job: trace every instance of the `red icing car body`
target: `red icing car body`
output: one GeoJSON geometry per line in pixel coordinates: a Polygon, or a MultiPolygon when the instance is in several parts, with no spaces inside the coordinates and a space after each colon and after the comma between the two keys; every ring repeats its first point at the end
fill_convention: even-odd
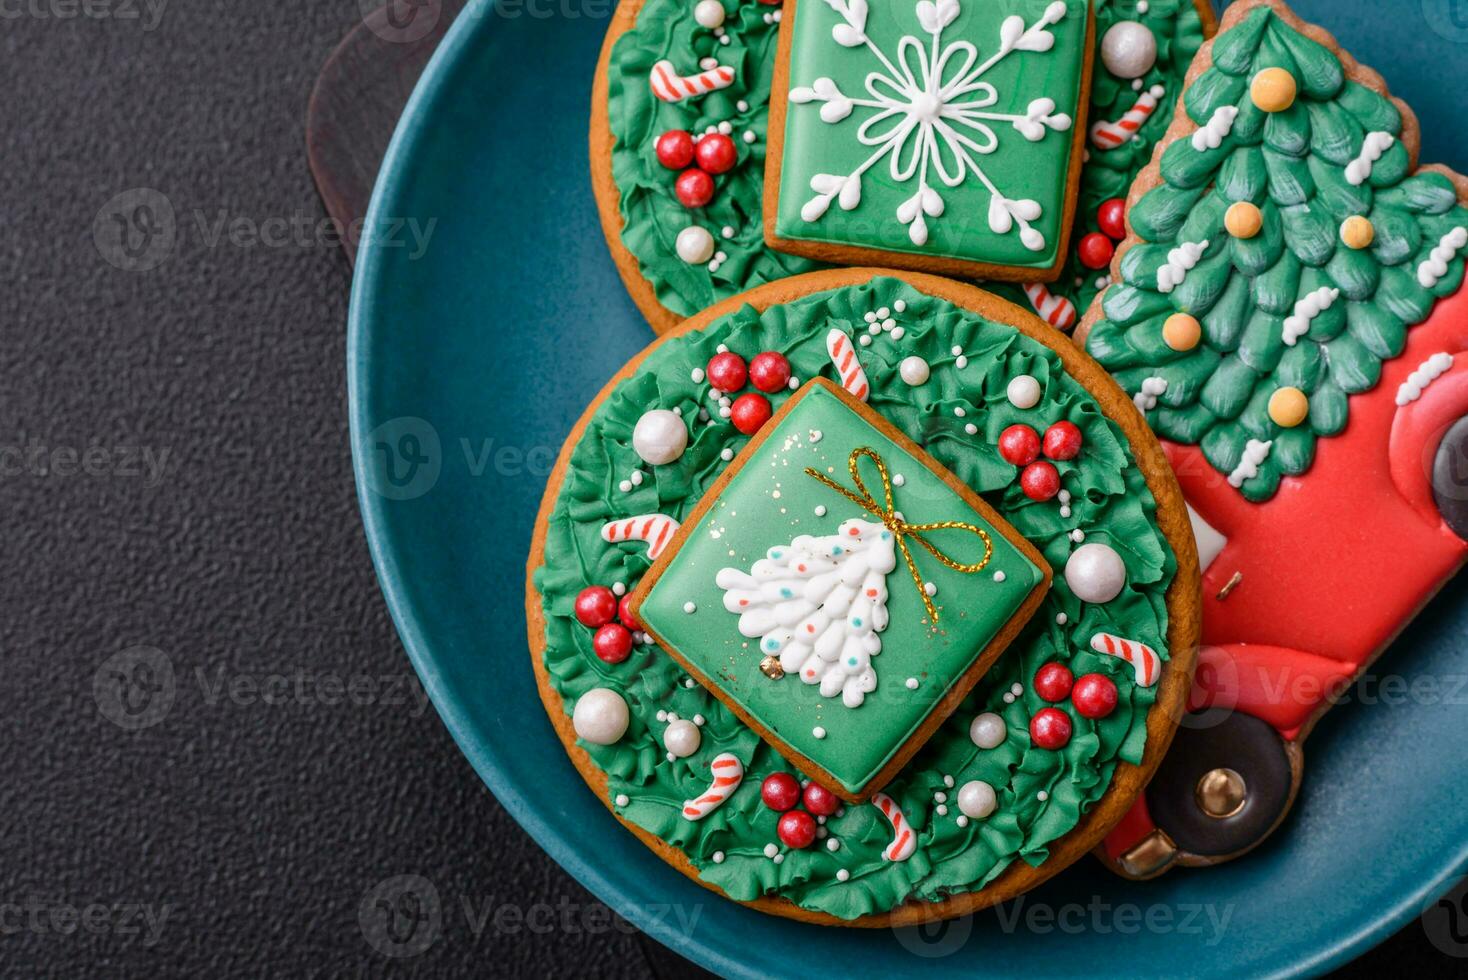
{"type": "Polygon", "coordinates": [[[1202,569],[1202,643],[1190,708],[1201,713],[1185,723],[1156,780],[1101,848],[1112,867],[1132,877],[1153,877],[1175,864],[1207,864],[1239,854],[1265,838],[1287,812],[1302,773],[1300,742],[1333,699],[1345,690],[1468,558],[1468,454],[1468,425],[1453,427],[1468,416],[1468,290],[1438,301],[1428,320],[1409,330],[1403,354],[1383,363],[1380,381],[1372,390],[1351,398],[1348,424],[1342,434],[1318,440],[1315,461],[1303,475],[1283,478],[1276,496],[1261,504],[1250,503],[1192,447],[1164,443],[1192,513],[1202,569]]]}

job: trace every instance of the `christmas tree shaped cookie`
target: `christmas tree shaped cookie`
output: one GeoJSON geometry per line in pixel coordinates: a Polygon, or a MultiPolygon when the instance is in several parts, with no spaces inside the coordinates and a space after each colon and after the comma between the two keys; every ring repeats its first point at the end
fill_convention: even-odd
{"type": "Polygon", "coordinates": [[[1103,295],[1086,347],[1129,390],[1159,436],[1196,446],[1225,481],[1252,502],[1269,500],[1285,477],[1306,474],[1321,441],[1342,432],[1349,422],[1351,397],[1376,387],[1384,364],[1402,353],[1409,331],[1427,318],[1437,300],[1455,292],[1463,279],[1460,253],[1468,243],[1468,217],[1452,179],[1440,172],[1418,171],[1401,106],[1380,89],[1348,75],[1341,57],[1267,5],[1258,5],[1213,43],[1211,63],[1185,91],[1175,137],[1139,181],[1127,217],[1132,235],[1115,262],[1117,283],[1103,295]]]}
{"type": "Polygon", "coordinates": [[[979,679],[1037,608],[1048,587],[1049,569],[1040,553],[987,504],[912,441],[849,393],[824,378],[807,383],[757,435],[691,513],[634,594],[631,611],[649,635],[794,764],[847,800],[866,800],[899,770],[979,679]]]}
{"type": "Polygon", "coordinates": [[[1088,0],[1056,0],[1041,7],[1025,0],[947,0],[871,5],[862,0],[787,0],[771,101],[770,165],[766,172],[765,202],[766,240],[776,249],[826,261],[880,264],[988,278],[1029,281],[1054,279],[1064,261],[1084,134],[1076,115],[1084,113],[1091,65],[1093,24],[1088,0]]]}

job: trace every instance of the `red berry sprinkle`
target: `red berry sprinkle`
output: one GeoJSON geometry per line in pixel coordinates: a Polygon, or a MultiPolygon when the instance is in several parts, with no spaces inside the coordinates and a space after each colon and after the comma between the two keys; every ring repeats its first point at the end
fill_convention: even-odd
{"type": "Polygon", "coordinates": [[[778,836],[785,845],[793,849],[802,849],[809,846],[816,838],[816,821],[810,814],[800,810],[792,810],[783,814],[779,820],[777,827],[778,836]]]}
{"type": "Polygon", "coordinates": [[[1110,238],[1119,241],[1126,236],[1124,220],[1125,212],[1125,201],[1121,198],[1112,198],[1102,203],[1098,209],[1097,218],[1101,231],[1110,238]]]}
{"type": "Polygon", "coordinates": [[[756,355],[749,363],[749,378],[754,387],[763,392],[772,393],[780,391],[786,387],[792,375],[792,370],[789,362],[785,356],[775,351],[765,351],[756,355]]]}
{"type": "Polygon", "coordinates": [[[592,628],[600,627],[610,622],[617,616],[618,602],[611,590],[603,586],[589,586],[579,592],[574,603],[574,615],[582,625],[592,628]]]}
{"type": "Polygon", "coordinates": [[[1057,662],[1050,662],[1040,667],[1033,678],[1033,690],[1043,700],[1054,703],[1065,700],[1071,693],[1074,681],[1073,674],[1069,668],[1057,662]]]}
{"type": "Polygon", "coordinates": [[[1029,464],[1021,473],[1019,482],[1022,490],[1029,499],[1041,502],[1049,500],[1056,496],[1060,488],[1060,478],[1055,466],[1047,461],[1041,460],[1029,464]]]}
{"type": "Polygon", "coordinates": [[[726,135],[716,133],[703,136],[694,146],[694,155],[700,168],[711,175],[723,174],[733,168],[737,160],[737,153],[734,142],[726,135]]]}
{"type": "Polygon", "coordinates": [[[776,772],[765,778],[761,785],[761,798],[768,807],[779,812],[790,810],[801,801],[801,788],[798,781],[790,773],[776,772]]]}
{"type": "Polygon", "coordinates": [[[597,630],[593,638],[594,649],[597,656],[607,663],[616,664],[625,661],[630,655],[633,645],[632,633],[624,626],[616,623],[608,623],[597,630]]]}
{"type": "Polygon", "coordinates": [[[692,163],[695,153],[694,141],[688,132],[681,130],[667,130],[656,141],[655,150],[658,161],[663,167],[673,170],[682,170],[692,163]]]}
{"type": "Polygon", "coordinates": [[[1053,460],[1070,460],[1079,455],[1082,445],[1082,435],[1079,429],[1074,423],[1063,420],[1055,423],[1046,430],[1043,439],[1043,451],[1045,456],[1053,460]]]}
{"type": "Polygon", "coordinates": [[[1034,429],[1025,424],[1015,424],[1006,428],[999,436],[998,447],[1001,457],[1013,465],[1023,467],[1038,459],[1041,449],[1041,440],[1034,429]]]}
{"type": "Polygon", "coordinates": [[[744,387],[747,377],[747,368],[744,359],[738,354],[725,350],[711,358],[706,367],[706,378],[714,389],[730,394],[744,387]]]}
{"type": "Polygon", "coordinates": [[[1115,683],[1104,674],[1092,673],[1083,676],[1077,680],[1071,693],[1071,700],[1078,714],[1089,719],[1105,718],[1114,711],[1118,703],[1118,693],[1115,683]]]}
{"type": "Polygon", "coordinates": [[[803,800],[806,810],[817,816],[829,816],[835,813],[841,804],[840,799],[832,792],[819,784],[812,782],[805,787],[803,794],[803,800]]]}
{"type": "Polygon", "coordinates": [[[712,177],[702,169],[690,168],[682,172],[675,181],[675,193],[681,203],[688,208],[698,208],[707,204],[712,198],[715,189],[712,177]]]}
{"type": "Polygon", "coordinates": [[[1065,712],[1053,707],[1040,709],[1031,719],[1029,728],[1032,742],[1038,747],[1049,750],[1058,750],[1064,747],[1070,740],[1073,730],[1071,719],[1065,712]]]}
{"type": "Polygon", "coordinates": [[[642,628],[639,622],[632,613],[630,605],[631,595],[627,594],[622,597],[618,605],[617,618],[628,630],[638,630],[642,628]]]}
{"type": "Polygon", "coordinates": [[[1111,239],[1101,233],[1090,233],[1083,237],[1079,243],[1078,252],[1081,263],[1088,268],[1095,270],[1101,269],[1108,265],[1114,253],[1115,246],[1111,239]]]}
{"type": "Polygon", "coordinates": [[[740,396],[732,403],[730,419],[737,430],[746,435],[751,435],[758,431],[770,418],[772,414],[771,406],[767,398],[763,395],[751,392],[740,396]]]}

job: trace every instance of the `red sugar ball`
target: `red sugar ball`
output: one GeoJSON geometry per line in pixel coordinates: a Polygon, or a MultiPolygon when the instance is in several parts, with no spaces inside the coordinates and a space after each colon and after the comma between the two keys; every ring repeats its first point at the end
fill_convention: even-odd
{"type": "Polygon", "coordinates": [[[801,788],[794,776],[783,772],[777,772],[765,778],[761,785],[761,797],[766,806],[779,812],[787,811],[798,804],[801,798],[801,788]]]}
{"type": "Polygon", "coordinates": [[[783,814],[779,820],[777,827],[778,836],[785,845],[793,849],[802,849],[810,845],[816,838],[816,821],[810,814],[800,810],[792,810],[783,814]]]}
{"type": "Polygon", "coordinates": [[[1033,690],[1043,700],[1054,703],[1062,701],[1071,694],[1074,678],[1070,669],[1064,665],[1057,662],[1051,662],[1040,667],[1033,678],[1033,690]]]}
{"type": "Polygon", "coordinates": [[[786,387],[792,375],[792,370],[789,362],[785,356],[775,351],[765,351],[756,355],[749,363],[749,378],[754,387],[763,392],[772,393],[780,391],[786,387]]]}
{"type": "Polygon", "coordinates": [[[1101,231],[1110,238],[1119,241],[1126,236],[1124,220],[1125,212],[1125,201],[1121,198],[1113,198],[1101,203],[1097,213],[1097,219],[1101,231]]]}
{"type": "Polygon", "coordinates": [[[812,782],[805,787],[803,794],[803,800],[806,810],[817,816],[829,816],[835,813],[841,804],[840,799],[832,792],[819,784],[812,782]]]}
{"type": "Polygon", "coordinates": [[[1043,454],[1053,460],[1070,460],[1075,458],[1081,450],[1083,438],[1080,430],[1074,423],[1063,420],[1055,423],[1046,430],[1043,439],[1043,454]]]}
{"type": "Polygon", "coordinates": [[[1032,742],[1039,748],[1050,750],[1058,750],[1064,747],[1070,740],[1073,730],[1071,719],[1065,712],[1053,707],[1040,709],[1031,719],[1029,729],[1032,742]]]}
{"type": "Polygon", "coordinates": [[[1047,461],[1041,460],[1029,464],[1021,473],[1019,482],[1022,490],[1029,499],[1042,502],[1050,500],[1059,492],[1060,486],[1059,474],[1053,464],[1047,461]]]}
{"type": "Polygon", "coordinates": [[[1071,700],[1076,710],[1081,716],[1091,719],[1105,718],[1114,711],[1118,703],[1118,693],[1115,683],[1104,674],[1092,673],[1083,676],[1077,680],[1071,693],[1071,700]]]}
{"type": "Polygon", "coordinates": [[[615,623],[608,623],[597,630],[593,639],[594,650],[597,656],[607,663],[616,664],[625,661],[632,651],[633,641],[631,633],[625,626],[615,623]]]}
{"type": "Polygon", "coordinates": [[[617,613],[618,620],[629,630],[641,630],[641,625],[632,612],[630,606],[631,594],[623,596],[618,604],[617,613]]]}
{"type": "Polygon", "coordinates": [[[731,394],[745,386],[747,376],[747,368],[744,359],[738,354],[725,350],[711,358],[706,367],[706,378],[714,389],[731,394]]]}
{"type": "Polygon", "coordinates": [[[758,431],[771,417],[772,411],[769,401],[765,396],[751,392],[740,396],[732,403],[730,419],[737,430],[746,435],[751,435],[758,431]]]}
{"type": "Polygon", "coordinates": [[[1041,440],[1034,429],[1025,424],[1014,424],[1003,430],[998,441],[998,447],[1001,457],[1013,465],[1024,467],[1038,458],[1041,448],[1041,440]]]}
{"type": "Polygon", "coordinates": [[[578,593],[574,606],[574,616],[582,625],[592,628],[596,628],[611,622],[617,615],[618,602],[611,590],[603,586],[589,586],[578,593]]]}
{"type": "Polygon", "coordinates": [[[702,169],[690,168],[682,172],[675,181],[675,193],[681,203],[688,208],[698,208],[707,204],[712,198],[715,189],[712,177],[702,169]]]}
{"type": "Polygon", "coordinates": [[[703,136],[694,146],[694,154],[699,167],[710,175],[717,175],[729,171],[737,162],[737,153],[734,142],[726,135],[716,133],[703,136]]]}
{"type": "Polygon", "coordinates": [[[659,137],[655,145],[655,150],[658,161],[663,167],[674,170],[680,170],[687,167],[692,163],[695,153],[694,141],[689,133],[683,130],[668,130],[659,137]]]}
{"type": "Polygon", "coordinates": [[[1111,239],[1101,233],[1090,233],[1083,237],[1079,243],[1078,252],[1081,263],[1088,268],[1098,270],[1107,266],[1111,261],[1115,248],[1114,244],[1111,239]]]}

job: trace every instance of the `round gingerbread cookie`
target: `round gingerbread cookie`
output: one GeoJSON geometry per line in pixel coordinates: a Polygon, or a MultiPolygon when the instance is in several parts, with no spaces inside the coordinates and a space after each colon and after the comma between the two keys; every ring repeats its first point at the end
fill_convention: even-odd
{"type": "MultiPolygon", "coordinates": [[[[593,184],[604,232],[628,291],[659,333],[708,306],[756,286],[821,267],[815,261],[775,251],[765,244],[762,214],[769,99],[782,11],[780,3],[666,0],[624,0],[617,8],[602,51],[593,94],[590,144],[593,184]]],[[[1193,55],[1215,27],[1208,0],[1099,0],[1094,4],[1096,53],[1087,118],[1085,149],[1068,258],[1054,284],[994,284],[995,291],[1060,328],[1069,329],[1105,282],[1111,252],[1125,234],[1121,202],[1131,181],[1149,160],[1193,55]]]]}
{"type": "Polygon", "coordinates": [[[1187,695],[1198,627],[1197,555],[1175,479],[1133,405],[1097,366],[1029,313],[972,287],[920,274],[852,268],[789,278],[720,304],[664,336],[611,380],[573,429],[549,481],[527,565],[527,610],[533,665],[549,716],[577,768],[616,817],[676,868],[729,897],[772,913],[830,924],[885,925],[962,914],[1021,893],[1078,859],[1128,810],[1166,749],[1187,695]]]}

